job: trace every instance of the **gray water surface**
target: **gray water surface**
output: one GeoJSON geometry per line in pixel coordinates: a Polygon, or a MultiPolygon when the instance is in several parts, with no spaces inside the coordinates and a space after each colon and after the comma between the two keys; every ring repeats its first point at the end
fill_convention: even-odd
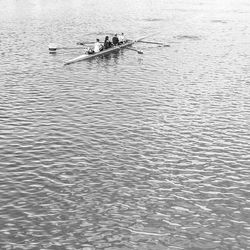
{"type": "Polygon", "coordinates": [[[166,249],[170,250],[189,249],[248,249],[250,245],[250,201],[249,197],[250,135],[249,129],[250,119],[250,5],[248,0],[199,0],[157,1],[145,0],[109,1],[87,0],[42,0],[0,0],[0,212],[0,249],[9,250],[14,249],[65,250],[166,249]],[[165,48],[149,44],[136,44],[136,48],[144,50],[143,56],[129,49],[89,61],[63,66],[65,61],[81,54],[80,50],[60,50],[54,55],[48,53],[48,44],[54,42],[61,46],[73,46],[80,41],[94,41],[98,36],[102,41],[106,34],[124,32],[128,38],[137,38],[147,34],[160,32],[147,40],[162,41],[171,45],[165,48]]]}

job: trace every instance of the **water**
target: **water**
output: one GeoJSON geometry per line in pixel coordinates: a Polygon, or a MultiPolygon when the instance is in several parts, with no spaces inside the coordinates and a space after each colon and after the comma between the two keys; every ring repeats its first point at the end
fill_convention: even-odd
{"type": "Polygon", "coordinates": [[[131,0],[125,1],[35,0],[1,1],[0,6],[0,163],[0,249],[11,249],[82,249],[86,250],[103,249],[109,250],[120,249],[246,249],[250,246],[249,203],[249,189],[250,135],[249,131],[250,91],[249,55],[250,25],[250,6],[247,0],[235,1],[224,0],[170,1],[131,0]],[[148,44],[137,44],[136,48],[144,50],[143,56],[127,49],[108,56],[63,67],[64,62],[82,53],[78,50],[60,50],[55,56],[48,53],[48,43],[54,42],[61,46],[74,46],[76,42],[93,40],[115,32],[124,32],[129,37],[135,38],[160,31],[149,40],[163,41],[171,45],[168,49],[148,44]]]}

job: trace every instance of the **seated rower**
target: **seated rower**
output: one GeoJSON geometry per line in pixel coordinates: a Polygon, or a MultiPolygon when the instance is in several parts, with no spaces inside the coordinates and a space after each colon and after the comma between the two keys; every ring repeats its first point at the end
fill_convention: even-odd
{"type": "Polygon", "coordinates": [[[104,42],[104,49],[108,49],[111,48],[112,44],[110,41],[108,36],[106,36],[104,42]]]}
{"type": "Polygon", "coordinates": [[[99,39],[96,39],[96,41],[94,45],[94,51],[95,53],[99,52],[103,50],[103,45],[101,44],[99,39]]]}
{"type": "Polygon", "coordinates": [[[117,36],[117,35],[116,33],[112,39],[112,42],[114,46],[120,45],[119,44],[119,40],[117,36]]]}
{"type": "Polygon", "coordinates": [[[94,44],[94,48],[88,48],[87,52],[85,53],[89,54],[92,54],[97,53],[103,50],[103,46],[100,42],[99,39],[96,39],[96,42],[94,44]]]}
{"type": "Polygon", "coordinates": [[[121,33],[120,37],[119,35],[119,43],[122,44],[126,42],[126,37],[125,39],[124,33],[121,33]]]}

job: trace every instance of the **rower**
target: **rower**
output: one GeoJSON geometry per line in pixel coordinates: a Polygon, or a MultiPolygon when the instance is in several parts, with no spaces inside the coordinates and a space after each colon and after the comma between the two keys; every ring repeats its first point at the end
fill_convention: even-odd
{"type": "Polygon", "coordinates": [[[116,33],[112,39],[112,42],[114,46],[120,45],[119,44],[119,40],[117,36],[117,35],[116,33]]]}
{"type": "Polygon", "coordinates": [[[126,40],[124,34],[125,33],[121,33],[121,35],[119,37],[119,43],[122,44],[126,42],[126,40]]]}
{"type": "Polygon", "coordinates": [[[108,49],[111,48],[112,44],[110,41],[108,36],[106,36],[104,42],[104,49],[108,49]]]}
{"type": "Polygon", "coordinates": [[[99,39],[97,38],[95,43],[94,46],[94,51],[95,53],[99,52],[103,50],[103,48],[102,44],[101,44],[99,39]]]}

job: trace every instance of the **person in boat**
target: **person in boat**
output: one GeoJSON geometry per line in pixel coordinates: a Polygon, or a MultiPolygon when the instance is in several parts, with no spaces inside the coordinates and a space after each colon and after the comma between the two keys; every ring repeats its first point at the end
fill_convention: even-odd
{"type": "Polygon", "coordinates": [[[88,55],[93,54],[95,53],[93,49],[94,48],[89,48],[88,46],[86,53],[86,54],[90,54],[88,55]]]}
{"type": "Polygon", "coordinates": [[[111,41],[110,41],[108,36],[106,36],[104,42],[104,49],[108,49],[111,48],[112,44],[111,41]]]}
{"type": "Polygon", "coordinates": [[[94,44],[94,48],[88,48],[87,52],[85,53],[89,54],[92,54],[97,53],[103,50],[103,45],[101,44],[99,39],[96,39],[96,42],[94,44]]]}
{"type": "Polygon", "coordinates": [[[94,51],[95,53],[99,52],[103,50],[103,45],[101,44],[99,39],[96,39],[96,41],[94,45],[94,51]]]}
{"type": "Polygon", "coordinates": [[[112,42],[114,46],[120,45],[119,44],[119,40],[117,35],[116,33],[112,39],[112,42]]]}
{"type": "Polygon", "coordinates": [[[126,42],[126,37],[125,39],[124,33],[120,33],[122,34],[117,38],[119,39],[119,43],[122,44],[126,42]]]}

